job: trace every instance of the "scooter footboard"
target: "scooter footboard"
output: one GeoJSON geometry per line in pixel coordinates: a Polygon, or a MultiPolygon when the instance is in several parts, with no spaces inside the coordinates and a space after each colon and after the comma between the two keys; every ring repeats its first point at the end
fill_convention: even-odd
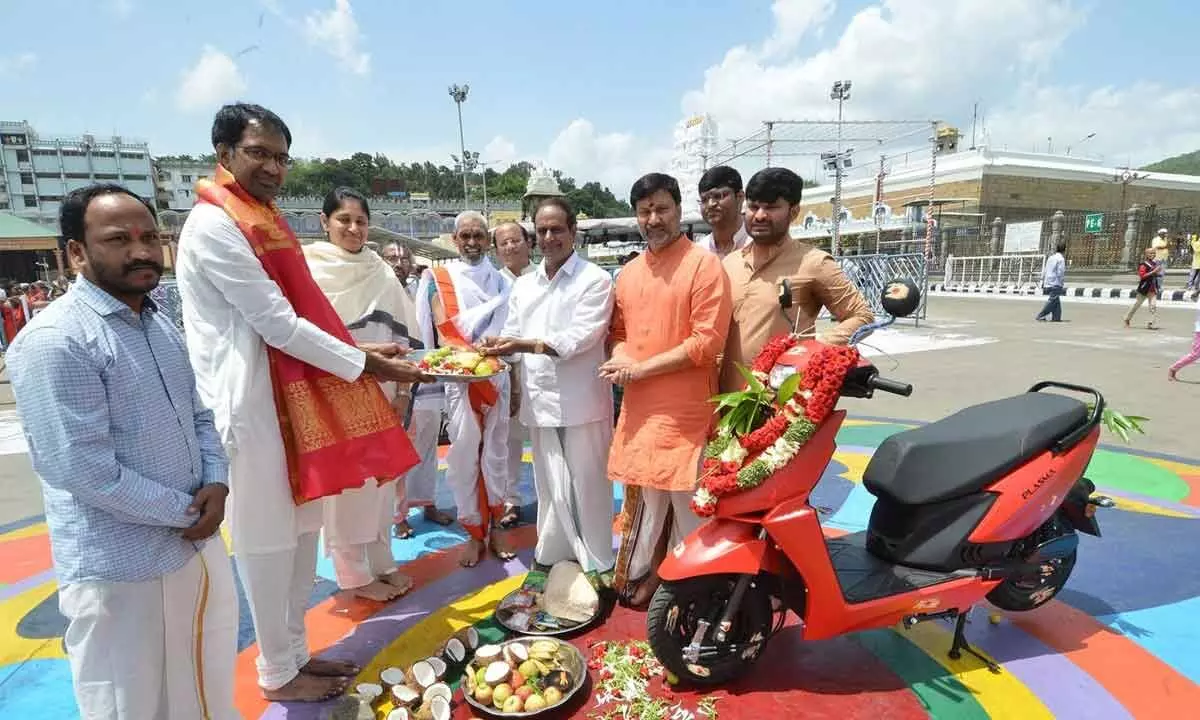
{"type": "Polygon", "coordinates": [[[780,573],[778,554],[762,536],[762,525],[721,518],[709,520],[668,553],[658,570],[659,577],[665,581],[675,581],[702,575],[737,574],[780,573]]]}

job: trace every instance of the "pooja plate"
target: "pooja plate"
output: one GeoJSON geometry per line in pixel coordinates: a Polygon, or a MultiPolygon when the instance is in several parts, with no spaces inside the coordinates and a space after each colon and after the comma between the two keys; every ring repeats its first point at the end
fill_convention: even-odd
{"type": "MultiPolygon", "coordinates": [[[[575,633],[590,628],[600,620],[604,611],[604,602],[602,598],[593,617],[584,622],[558,628],[534,627],[532,621],[539,611],[535,610],[531,612],[524,608],[508,608],[504,606],[523,591],[519,588],[503,598],[498,605],[494,615],[496,622],[507,630],[520,636],[529,637],[545,636],[550,637],[559,637],[575,633]],[[531,624],[523,626],[519,620],[518,613],[527,612],[530,617],[531,624]]],[[[558,623],[572,622],[553,618],[558,623]]]]}
{"type": "MultiPolygon", "coordinates": [[[[552,640],[568,651],[561,667],[569,672],[572,680],[571,687],[562,693],[562,699],[554,705],[532,711],[512,712],[505,712],[493,705],[486,705],[476,700],[467,690],[467,682],[465,674],[458,687],[469,706],[489,716],[500,718],[527,718],[563,710],[570,703],[587,681],[587,664],[583,653],[571,643],[546,635],[532,635],[512,639],[499,644],[505,646],[511,643],[518,642],[528,646],[537,640],[552,640]]],[[[476,663],[473,657],[467,665],[466,672],[471,672],[476,663]]]]}
{"type": "MultiPolygon", "coordinates": [[[[443,383],[471,383],[495,379],[509,372],[510,366],[501,360],[499,370],[488,375],[471,375],[455,373],[440,372],[430,369],[422,371],[427,375],[434,378],[443,383]]],[[[414,350],[405,355],[402,359],[415,363],[420,363],[432,350],[414,350]]]]}

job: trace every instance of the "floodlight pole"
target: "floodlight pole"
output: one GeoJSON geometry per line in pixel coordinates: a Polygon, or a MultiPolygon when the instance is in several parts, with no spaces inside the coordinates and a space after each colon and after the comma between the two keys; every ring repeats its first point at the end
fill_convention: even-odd
{"type": "Polygon", "coordinates": [[[835,183],[833,205],[833,221],[831,237],[831,254],[837,255],[840,242],[840,218],[842,207],[842,174],[844,160],[842,156],[842,138],[843,108],[844,102],[850,97],[851,81],[836,81],[833,86],[830,97],[838,102],[838,116],[836,129],[837,135],[837,141],[835,159],[835,183]]]}
{"type": "Polygon", "coordinates": [[[456,104],[458,117],[458,125],[460,133],[460,149],[462,161],[462,174],[464,197],[464,210],[469,209],[467,168],[462,116],[462,104],[466,101],[469,90],[469,85],[465,84],[463,86],[451,85],[448,89],[449,94],[456,104]]]}

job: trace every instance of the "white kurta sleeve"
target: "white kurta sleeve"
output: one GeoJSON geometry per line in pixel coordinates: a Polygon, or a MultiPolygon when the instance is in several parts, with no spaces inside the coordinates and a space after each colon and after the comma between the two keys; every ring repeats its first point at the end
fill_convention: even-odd
{"type": "Polygon", "coordinates": [[[349,382],[358,378],[363,370],[366,358],[365,352],[325,332],[306,319],[299,317],[275,281],[270,278],[240,230],[219,208],[200,204],[192,212],[210,207],[209,212],[220,213],[219,221],[199,227],[191,239],[198,268],[236,310],[265,343],[300,360],[349,382]]]}
{"type": "Polygon", "coordinates": [[[416,322],[419,329],[419,338],[427,350],[437,347],[432,308],[432,298],[436,288],[434,284],[432,270],[425,270],[420,277],[416,294],[415,302],[416,322]]]}
{"type": "Polygon", "coordinates": [[[567,360],[605,340],[608,332],[613,310],[613,290],[612,283],[606,273],[601,272],[590,278],[572,310],[572,318],[571,323],[562,327],[552,329],[542,340],[556,351],[559,360],[567,360]]]}

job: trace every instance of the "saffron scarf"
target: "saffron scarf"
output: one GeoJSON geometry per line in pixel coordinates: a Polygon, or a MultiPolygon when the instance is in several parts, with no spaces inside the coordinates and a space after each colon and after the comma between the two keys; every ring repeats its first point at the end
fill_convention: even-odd
{"type": "MultiPolygon", "coordinates": [[[[402,474],[419,462],[419,457],[376,379],[364,373],[351,383],[301,361],[273,347],[266,346],[276,410],[286,457],[289,484],[296,505],[363,486],[369,477],[384,482],[402,474]]],[[[214,179],[196,183],[197,200],[217,206],[232,218],[247,240],[269,277],[278,285],[297,315],[350,346],[356,343],[311,274],[297,238],[273,204],[263,204],[246,193],[227,169],[218,165],[214,179]]]]}

